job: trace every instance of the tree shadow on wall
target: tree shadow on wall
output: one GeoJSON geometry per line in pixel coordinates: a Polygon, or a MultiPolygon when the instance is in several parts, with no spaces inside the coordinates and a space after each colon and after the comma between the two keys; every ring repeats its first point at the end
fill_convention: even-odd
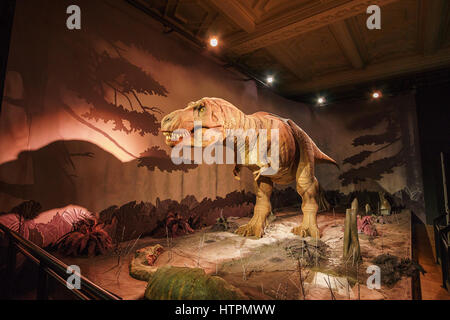
{"type": "Polygon", "coordinates": [[[354,184],[368,180],[379,181],[384,174],[393,173],[393,168],[405,165],[407,149],[404,144],[400,151],[393,155],[372,161],[365,165],[357,168],[354,167],[359,165],[371,156],[396,143],[401,141],[401,121],[399,112],[397,112],[391,106],[380,111],[367,114],[353,120],[348,124],[347,129],[354,131],[367,130],[372,129],[381,123],[387,123],[384,133],[376,134],[369,134],[360,136],[354,139],[352,145],[355,147],[363,146],[368,147],[372,145],[382,146],[374,150],[365,150],[344,159],[342,163],[352,165],[352,167],[340,175],[339,178],[343,186],[354,184]]]}
{"type": "Polygon", "coordinates": [[[0,174],[3,180],[9,181],[22,180],[18,183],[8,183],[4,181],[0,181],[0,192],[21,199],[35,200],[43,205],[44,209],[49,209],[64,206],[71,202],[76,195],[75,180],[76,176],[76,167],[73,158],[79,156],[89,158],[93,158],[94,154],[90,152],[82,154],[70,153],[65,141],[57,141],[35,151],[24,151],[19,154],[16,160],[9,162],[0,165],[0,174]],[[33,172],[29,183],[20,179],[21,173],[26,171],[33,172]]]}
{"type": "MultiPolygon", "coordinates": [[[[102,122],[112,124],[112,130],[126,134],[137,133],[142,136],[149,135],[158,136],[160,124],[158,118],[163,116],[160,107],[144,105],[143,96],[156,96],[167,97],[169,93],[165,86],[155,79],[154,75],[145,70],[132,59],[127,56],[129,47],[138,49],[149,57],[163,59],[164,55],[150,39],[125,27],[125,23],[105,14],[104,10],[114,11],[100,3],[89,1],[83,2],[83,28],[79,31],[69,31],[60,24],[66,18],[63,14],[70,3],[66,1],[43,1],[40,5],[41,9],[35,10],[34,6],[20,6],[20,13],[15,22],[15,33],[26,41],[14,42],[13,52],[8,63],[8,71],[15,71],[21,75],[24,95],[20,98],[5,97],[5,101],[25,109],[29,131],[33,118],[49,112],[49,96],[55,106],[63,109],[77,121],[104,136],[132,158],[143,158],[157,165],[164,162],[148,159],[148,150],[143,150],[138,156],[131,153],[107,132],[97,127],[95,123],[102,122]],[[88,111],[80,113],[65,102],[67,89],[72,92],[88,106],[88,111]]],[[[186,170],[186,167],[175,168],[171,170],[186,170]]],[[[166,151],[160,150],[158,157],[166,151]]],[[[145,166],[152,170],[154,166],[145,166]]],[[[166,153],[165,158],[170,159],[166,153]]]]}
{"type": "Polygon", "coordinates": [[[196,168],[199,165],[195,164],[185,164],[175,165],[165,151],[159,148],[159,146],[153,146],[142,153],[140,158],[138,160],[138,167],[146,167],[149,171],[154,171],[155,167],[162,171],[172,172],[173,171],[179,171],[188,172],[188,170],[196,168]]]}
{"type": "MultiPolygon", "coordinates": [[[[0,193],[6,194],[12,197],[25,200],[33,200],[42,204],[44,210],[51,209],[73,204],[89,207],[95,199],[103,199],[110,189],[107,183],[115,183],[127,188],[126,183],[123,179],[125,172],[129,172],[128,166],[143,166],[136,160],[124,164],[110,153],[92,143],[85,141],[71,140],[73,141],[56,141],[42,148],[32,151],[24,151],[20,153],[17,159],[0,165],[0,193]],[[88,184],[92,193],[87,197],[86,193],[80,194],[81,189],[88,184]],[[31,172],[31,177],[26,177],[26,171],[31,172]]],[[[187,170],[184,165],[179,166],[172,163],[171,158],[166,158],[161,152],[158,156],[151,156],[152,164],[147,164],[147,168],[152,171],[157,168],[163,171],[187,170]]],[[[1,211],[10,208],[0,208],[1,211]]]]}

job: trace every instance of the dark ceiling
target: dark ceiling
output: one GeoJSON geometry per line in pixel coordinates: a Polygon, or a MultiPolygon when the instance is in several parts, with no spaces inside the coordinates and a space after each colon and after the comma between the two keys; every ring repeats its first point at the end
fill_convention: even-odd
{"type": "Polygon", "coordinates": [[[450,54],[450,9],[449,0],[156,0],[126,0],[165,25],[171,31],[175,31],[198,46],[207,47],[211,36],[219,38],[219,47],[209,49],[212,54],[261,82],[269,75],[274,75],[273,90],[286,97],[308,101],[320,94],[326,93],[338,100],[343,99],[363,98],[369,88],[382,89],[390,93],[449,82],[450,54]],[[369,30],[366,26],[366,21],[369,16],[366,12],[367,7],[374,4],[381,6],[381,30],[369,30]]]}

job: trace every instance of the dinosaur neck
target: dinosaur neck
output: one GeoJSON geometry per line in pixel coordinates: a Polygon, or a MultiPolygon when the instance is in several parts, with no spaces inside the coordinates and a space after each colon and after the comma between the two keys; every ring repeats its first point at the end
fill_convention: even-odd
{"type": "Polygon", "coordinates": [[[264,125],[262,121],[257,117],[253,115],[248,115],[242,114],[242,118],[243,117],[240,122],[240,128],[245,129],[243,130],[255,129],[255,130],[264,128],[264,125]]]}
{"type": "MultiPolygon", "coordinates": [[[[230,117],[228,119],[225,123],[224,129],[231,129],[231,133],[232,135],[242,131],[239,130],[243,130],[245,135],[245,131],[250,130],[255,130],[256,136],[259,137],[259,129],[265,128],[264,123],[261,119],[253,115],[247,115],[239,111],[239,113],[235,113],[230,117]]],[[[228,136],[229,132],[227,135],[228,136]]]]}

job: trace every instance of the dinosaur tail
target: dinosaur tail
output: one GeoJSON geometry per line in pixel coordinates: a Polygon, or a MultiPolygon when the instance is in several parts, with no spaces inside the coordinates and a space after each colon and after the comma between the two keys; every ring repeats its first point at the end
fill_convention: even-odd
{"type": "Polygon", "coordinates": [[[306,148],[313,153],[312,157],[313,156],[316,163],[330,163],[335,165],[339,170],[340,168],[336,161],[324,153],[320,150],[309,136],[297,125],[291,120],[287,118],[287,123],[291,128],[298,142],[302,147],[306,148]]]}
{"type": "Polygon", "coordinates": [[[330,157],[324,153],[316,146],[315,146],[314,150],[314,154],[315,162],[318,163],[330,163],[334,165],[339,169],[340,169],[340,167],[335,160],[330,157]]]}

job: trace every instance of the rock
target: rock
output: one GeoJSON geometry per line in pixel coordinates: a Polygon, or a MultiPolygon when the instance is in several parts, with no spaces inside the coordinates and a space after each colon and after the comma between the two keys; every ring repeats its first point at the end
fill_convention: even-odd
{"type": "Polygon", "coordinates": [[[174,267],[170,266],[165,266],[160,268],[150,277],[145,294],[145,298],[151,300],[238,300],[247,299],[240,289],[233,286],[220,277],[214,276],[206,275],[204,270],[199,268],[174,267]]]}
{"type": "Polygon", "coordinates": [[[203,269],[197,268],[176,267],[166,266],[158,268],[153,265],[160,254],[164,251],[163,247],[158,244],[156,245],[143,248],[136,251],[135,256],[131,261],[129,267],[129,273],[133,278],[144,281],[148,281],[145,297],[150,300],[175,300],[179,299],[194,300],[206,300],[217,299],[234,300],[247,298],[241,291],[230,284],[220,277],[207,275],[203,269]]]}

